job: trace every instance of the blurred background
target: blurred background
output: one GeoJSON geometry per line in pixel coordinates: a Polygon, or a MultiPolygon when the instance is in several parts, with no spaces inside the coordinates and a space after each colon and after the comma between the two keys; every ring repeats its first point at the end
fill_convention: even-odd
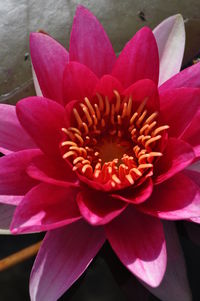
{"type": "MultiPolygon", "coordinates": [[[[164,19],[174,14],[181,13],[184,18],[186,30],[186,49],[183,63],[183,67],[191,63],[200,54],[200,0],[194,0],[147,0],[86,0],[82,1],[68,0],[0,0],[0,102],[14,104],[20,99],[27,96],[34,95],[34,91],[31,70],[31,65],[29,53],[29,35],[30,31],[44,30],[65,46],[68,47],[70,32],[74,13],[77,5],[82,4],[91,10],[101,22],[112,42],[116,53],[120,52],[127,41],[134,35],[137,30],[146,25],[153,28],[164,19]]],[[[85,301],[121,301],[134,300],[139,301],[158,300],[149,293],[135,280],[129,285],[130,274],[124,269],[107,244],[103,249],[83,276],[60,300],[85,301]]],[[[26,261],[0,273],[0,301],[24,301],[29,300],[28,287],[29,276],[34,257],[26,261]]],[[[200,300],[199,284],[200,250],[198,244],[189,240],[181,221],[178,225],[179,234],[184,251],[194,300],[200,300]]],[[[42,239],[43,234],[12,237],[8,235],[0,235],[0,259],[42,239]]]]}

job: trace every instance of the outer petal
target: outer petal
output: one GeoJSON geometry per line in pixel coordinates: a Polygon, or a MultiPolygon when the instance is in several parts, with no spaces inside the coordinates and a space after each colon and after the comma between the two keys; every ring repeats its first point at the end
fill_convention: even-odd
{"type": "Polygon", "coordinates": [[[164,227],[166,240],[167,250],[167,267],[166,272],[163,279],[161,283],[157,288],[153,288],[144,284],[145,287],[154,295],[160,299],[158,300],[167,301],[175,301],[179,300],[184,301],[192,301],[191,293],[188,281],[184,257],[177,233],[175,224],[171,222],[164,222],[164,227]]]}
{"type": "Polygon", "coordinates": [[[30,191],[26,195],[20,204],[17,208],[15,212],[11,226],[11,232],[15,234],[28,233],[32,232],[45,231],[49,230],[69,224],[75,221],[81,217],[75,200],[76,198],[77,190],[68,188],[69,189],[54,186],[42,183],[35,187],[30,191]]]}
{"type": "Polygon", "coordinates": [[[22,195],[0,195],[0,203],[11,205],[15,205],[15,206],[19,205],[19,204],[22,200],[24,196],[22,195]]]}
{"type": "Polygon", "coordinates": [[[32,270],[30,286],[31,301],[42,301],[46,300],[51,301],[55,301],[78,279],[88,266],[103,244],[105,239],[102,229],[91,227],[82,221],[79,221],[70,225],[51,231],[47,233],[37,257],[32,270]]]}
{"type": "Polygon", "coordinates": [[[114,77],[110,75],[104,75],[98,82],[95,88],[94,94],[98,93],[102,95],[107,96],[110,101],[114,96],[114,95],[113,91],[115,90],[121,93],[123,89],[121,83],[114,77]]]}
{"type": "Polygon", "coordinates": [[[23,195],[37,183],[38,182],[34,180],[29,177],[26,172],[27,165],[32,161],[34,157],[38,155],[41,152],[38,150],[24,150],[14,153],[12,153],[8,155],[1,158],[0,159],[0,194],[5,195],[23,195]]]}
{"type": "Polygon", "coordinates": [[[150,198],[144,203],[138,206],[137,208],[144,212],[164,219],[173,220],[179,220],[191,218],[200,216],[200,190],[198,186],[190,178],[183,174],[179,173],[167,181],[155,187],[153,192],[150,198]]]}
{"type": "Polygon", "coordinates": [[[0,104],[0,147],[2,152],[5,154],[6,150],[13,151],[18,151],[23,149],[36,148],[35,144],[32,140],[27,134],[22,127],[19,122],[16,115],[16,110],[15,106],[4,104],[0,104]],[[6,148],[3,152],[2,148],[6,148]]]}
{"type": "Polygon", "coordinates": [[[15,206],[0,204],[0,234],[11,234],[9,229],[12,219],[15,210],[15,206]]]}
{"type": "Polygon", "coordinates": [[[153,32],[157,43],[159,52],[160,64],[159,85],[160,85],[167,80],[180,71],[181,66],[184,52],[185,42],[185,31],[183,18],[179,13],[166,19],[155,28],[153,32]]]}
{"type": "Polygon", "coordinates": [[[145,282],[154,287],[159,285],[164,275],[166,266],[166,250],[164,234],[161,222],[158,219],[150,218],[146,215],[144,215],[129,207],[128,207],[126,211],[113,221],[106,226],[106,235],[112,247],[122,262],[132,273],[145,282]]]}
{"type": "Polygon", "coordinates": [[[60,103],[63,103],[63,73],[69,59],[68,53],[65,48],[48,35],[41,33],[32,33],[30,36],[30,47],[32,63],[39,83],[40,88],[44,97],[46,97],[55,100],[60,103]]]}
{"type": "Polygon", "coordinates": [[[38,96],[43,96],[41,91],[37,77],[34,69],[32,65],[32,72],[34,85],[37,97],[38,96]]]}
{"type": "Polygon", "coordinates": [[[88,68],[84,65],[77,62],[70,62],[66,67],[65,69],[63,81],[63,91],[64,99],[65,103],[75,99],[78,100],[82,100],[86,97],[91,98],[93,94],[94,88],[95,87],[98,80],[97,76],[88,68]]]}
{"type": "Polygon", "coordinates": [[[191,122],[196,113],[200,106],[200,89],[186,88],[180,88],[178,89],[172,89],[160,94],[160,107],[162,118],[162,122],[169,125],[170,127],[168,131],[169,135],[173,137],[179,137],[191,122]]]}
{"type": "Polygon", "coordinates": [[[113,193],[112,196],[117,199],[130,203],[134,204],[138,204],[143,202],[147,200],[150,196],[153,190],[153,184],[151,178],[148,178],[144,183],[138,187],[131,187],[126,189],[122,191],[120,191],[116,194],[113,193]]]}
{"type": "Polygon", "coordinates": [[[99,78],[103,75],[111,72],[114,63],[116,58],[114,51],[110,42],[103,28],[99,22],[93,14],[88,10],[82,6],[78,6],[74,20],[71,33],[69,53],[71,61],[77,61],[88,66],[99,78]]]}
{"type": "Polygon", "coordinates": [[[192,121],[185,131],[181,137],[181,139],[185,141],[191,145],[192,146],[196,156],[199,157],[200,157],[200,128],[199,124],[200,118],[200,111],[199,109],[195,116],[192,120],[192,121]]]}
{"type": "Polygon", "coordinates": [[[153,80],[157,85],[158,81],[159,67],[159,62],[158,51],[155,39],[152,32],[149,28],[145,27],[136,33],[136,34],[126,45],[119,56],[113,68],[112,75],[119,79],[124,86],[126,88],[138,80],[147,78],[153,80]]]}
{"type": "Polygon", "coordinates": [[[192,163],[192,162],[195,158],[195,155],[191,146],[185,142],[184,141],[173,138],[169,138],[168,141],[167,145],[163,153],[163,156],[156,162],[155,167],[155,181],[156,183],[160,183],[168,179],[185,168],[192,163]]]}
{"type": "Polygon", "coordinates": [[[95,225],[100,225],[105,224],[109,222],[121,213],[127,206],[127,204],[119,200],[114,199],[106,194],[100,192],[96,193],[91,190],[84,190],[79,193],[77,197],[77,201],[80,211],[82,215],[90,224],[95,225]]]}
{"type": "Polygon", "coordinates": [[[194,65],[185,69],[171,78],[163,84],[161,85],[159,90],[163,92],[170,89],[175,88],[187,87],[194,88],[200,88],[200,63],[198,63],[194,65]]]}
{"type": "Polygon", "coordinates": [[[61,132],[61,128],[65,126],[65,111],[63,107],[55,102],[51,100],[41,97],[30,97],[22,100],[17,103],[17,115],[22,125],[40,148],[43,151],[49,155],[53,155],[54,156],[60,153],[59,150],[59,144],[62,137],[61,132]]]}

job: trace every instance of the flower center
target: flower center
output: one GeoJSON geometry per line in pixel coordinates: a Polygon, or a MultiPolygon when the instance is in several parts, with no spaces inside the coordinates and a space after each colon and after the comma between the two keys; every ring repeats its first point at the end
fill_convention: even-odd
{"type": "Polygon", "coordinates": [[[73,170],[93,181],[103,184],[110,185],[110,188],[119,189],[138,183],[144,177],[152,176],[153,172],[153,165],[156,159],[163,155],[159,150],[163,132],[169,128],[169,125],[158,126],[156,119],[159,113],[155,112],[149,115],[146,107],[147,98],[135,109],[135,104],[131,97],[121,97],[117,91],[113,91],[115,97],[111,100],[98,94],[92,102],[86,97],[79,107],[73,109],[74,123],[71,127],[61,129],[64,135],[60,147],[63,159],[69,161],[73,166],[73,170]]]}

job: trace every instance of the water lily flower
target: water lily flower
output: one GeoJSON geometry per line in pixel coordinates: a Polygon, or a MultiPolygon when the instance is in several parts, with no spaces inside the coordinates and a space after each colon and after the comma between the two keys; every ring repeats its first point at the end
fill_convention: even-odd
{"type": "Polygon", "coordinates": [[[170,258],[176,258],[179,253],[177,238],[173,234],[175,229],[170,227],[172,238],[166,230],[168,222],[165,222],[165,234],[163,227],[163,220],[195,220],[200,214],[200,193],[199,172],[187,169],[200,155],[199,115],[200,101],[200,65],[197,64],[180,72],[185,42],[183,19],[180,15],[172,16],[159,25],[153,32],[147,27],[142,28],[126,45],[117,58],[106,34],[99,22],[86,8],[78,6],[71,31],[69,52],[51,37],[42,33],[32,33],[30,37],[30,48],[33,67],[39,84],[40,96],[29,97],[19,101],[16,106],[0,104],[0,147],[5,156],[0,159],[0,201],[5,204],[17,206],[12,221],[10,229],[13,234],[47,231],[46,235],[33,267],[31,276],[30,293],[32,301],[57,300],[81,275],[107,239],[122,263],[139,279],[151,287],[159,287],[158,295],[167,290],[170,300],[174,300],[172,294],[176,288],[181,300],[191,300],[183,260],[177,260],[176,272],[180,276],[175,279],[171,266],[167,265],[167,250],[170,258]],[[178,289],[178,281],[185,286],[178,289]]]}

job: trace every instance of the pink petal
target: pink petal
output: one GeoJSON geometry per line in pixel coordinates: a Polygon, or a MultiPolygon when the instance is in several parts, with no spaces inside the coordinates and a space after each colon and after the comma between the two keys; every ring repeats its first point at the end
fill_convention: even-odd
{"type": "Polygon", "coordinates": [[[126,96],[132,96],[133,101],[133,105],[135,105],[135,109],[137,109],[141,102],[147,99],[146,107],[147,107],[150,112],[160,111],[159,97],[157,87],[154,82],[148,79],[144,79],[138,81],[127,88],[123,93],[126,96]]]}
{"type": "Polygon", "coordinates": [[[133,187],[135,186],[126,189],[122,191],[120,191],[116,194],[113,193],[112,196],[113,197],[122,201],[135,204],[139,204],[147,200],[150,196],[153,190],[153,184],[151,179],[149,177],[143,184],[137,187],[133,187]]]}
{"type": "Polygon", "coordinates": [[[135,82],[141,79],[149,79],[153,80],[156,84],[158,83],[159,67],[159,59],[157,46],[156,41],[151,30],[147,27],[144,27],[136,33],[136,34],[125,46],[118,58],[113,68],[112,75],[119,79],[119,80],[124,86],[126,88],[135,82]]]}
{"type": "Polygon", "coordinates": [[[164,228],[166,240],[167,250],[167,267],[166,272],[163,279],[161,283],[157,288],[153,288],[145,284],[144,285],[150,292],[161,300],[166,301],[179,301],[177,300],[186,301],[191,301],[192,299],[191,293],[188,280],[187,275],[184,256],[179,240],[175,224],[171,222],[164,222],[164,228]]]}
{"type": "Polygon", "coordinates": [[[114,96],[113,90],[114,92],[114,90],[118,91],[119,95],[121,93],[123,89],[121,83],[114,77],[110,75],[104,75],[98,82],[95,88],[94,94],[98,93],[104,96],[107,96],[110,101],[114,96]]]}
{"type": "Polygon", "coordinates": [[[144,203],[137,207],[144,212],[164,219],[173,220],[179,220],[191,218],[200,216],[200,190],[198,186],[190,178],[183,174],[179,173],[167,181],[154,187],[154,190],[150,198],[144,203]]]}
{"type": "Polygon", "coordinates": [[[76,200],[77,190],[73,188],[67,188],[69,189],[54,186],[42,183],[35,187],[27,193],[15,212],[11,226],[11,232],[14,234],[20,234],[25,233],[45,231],[64,226],[73,222],[81,218],[80,213],[76,204],[76,200]]]}
{"type": "Polygon", "coordinates": [[[106,235],[114,251],[125,266],[134,274],[149,285],[154,287],[159,285],[164,275],[166,266],[166,250],[164,234],[162,225],[159,219],[149,217],[149,216],[142,214],[129,206],[125,212],[106,226],[106,235]]]}
{"type": "Polygon", "coordinates": [[[34,264],[31,275],[30,286],[31,301],[45,301],[43,300],[53,301],[57,300],[82,274],[88,266],[103,244],[105,239],[101,228],[91,227],[81,220],[77,222],[47,233],[41,247],[34,264]]]}
{"type": "Polygon", "coordinates": [[[160,183],[168,179],[185,168],[189,165],[191,164],[195,157],[192,147],[184,141],[173,138],[169,138],[168,141],[167,145],[163,153],[163,155],[155,164],[155,181],[156,183],[160,183]]]}
{"type": "Polygon", "coordinates": [[[76,61],[86,65],[88,67],[99,77],[103,75],[111,72],[114,63],[116,58],[114,51],[108,37],[105,32],[102,26],[93,14],[88,10],[82,6],[79,5],[76,11],[76,15],[75,15],[71,33],[70,42],[69,55],[71,61],[76,61]]]}
{"type": "Polygon", "coordinates": [[[95,225],[101,225],[105,224],[109,222],[121,213],[127,206],[127,204],[121,201],[114,199],[108,195],[104,193],[98,192],[99,193],[93,192],[94,191],[87,189],[89,190],[84,190],[79,193],[77,197],[77,201],[80,211],[82,215],[90,224],[95,225]]]}
{"type": "Polygon", "coordinates": [[[32,161],[34,157],[38,155],[41,152],[38,150],[23,150],[21,151],[12,153],[6,156],[0,158],[0,194],[3,195],[17,195],[15,196],[23,195],[38,182],[29,177],[26,172],[27,165],[32,161]]]}
{"type": "Polygon", "coordinates": [[[65,111],[63,107],[55,102],[51,100],[41,97],[30,97],[22,100],[18,102],[16,107],[17,111],[17,115],[22,125],[26,130],[41,150],[48,154],[53,156],[60,154],[59,148],[59,144],[62,138],[61,128],[65,126],[65,111]]]}
{"type": "Polygon", "coordinates": [[[24,197],[23,195],[0,195],[0,203],[11,205],[17,206],[21,202],[24,197]]]}
{"type": "Polygon", "coordinates": [[[45,97],[55,100],[60,103],[63,103],[63,76],[64,70],[68,62],[69,58],[68,53],[65,48],[52,38],[48,35],[41,33],[31,33],[30,38],[30,47],[32,63],[43,95],[45,97]]]}
{"type": "Polygon", "coordinates": [[[63,81],[63,91],[64,99],[65,103],[75,99],[76,100],[84,100],[85,97],[91,98],[93,94],[94,88],[95,87],[98,80],[97,76],[88,68],[84,65],[77,62],[70,62],[66,67],[65,69],[63,81]]]}
{"type": "Polygon", "coordinates": [[[41,154],[34,158],[34,159],[31,163],[27,168],[27,172],[29,176],[39,181],[59,186],[70,187],[72,186],[79,187],[79,184],[76,175],[72,170],[68,164],[62,159],[58,157],[56,158],[50,158],[42,154],[41,154]]]}
{"type": "Polygon", "coordinates": [[[163,84],[161,85],[159,90],[163,92],[170,89],[177,88],[185,87],[196,88],[200,88],[200,63],[197,63],[192,66],[185,69],[171,78],[163,84]]]}
{"type": "Polygon", "coordinates": [[[166,19],[156,27],[153,31],[158,46],[160,62],[160,68],[159,85],[160,85],[167,80],[180,71],[181,66],[184,52],[185,42],[185,31],[183,18],[179,13],[166,19]]]}
{"type": "Polygon", "coordinates": [[[0,234],[11,234],[9,229],[12,219],[14,212],[16,207],[14,206],[9,205],[5,204],[0,204],[0,234]]]}
{"type": "Polygon", "coordinates": [[[32,65],[32,72],[34,85],[37,97],[38,96],[43,96],[41,91],[37,77],[34,69],[32,65]]]}
{"type": "Polygon", "coordinates": [[[197,111],[200,105],[200,89],[188,88],[181,88],[177,89],[172,89],[160,94],[160,107],[162,119],[162,122],[170,126],[168,131],[169,135],[175,137],[179,137],[191,122],[197,111]]]}
{"type": "Polygon", "coordinates": [[[36,148],[35,144],[32,140],[27,134],[22,127],[19,122],[16,115],[16,107],[11,105],[4,104],[0,104],[0,141],[1,152],[5,153],[9,153],[5,150],[12,151],[18,151],[23,149],[36,148]]]}
{"type": "Polygon", "coordinates": [[[192,121],[188,127],[187,127],[185,131],[181,137],[181,139],[185,141],[190,144],[193,148],[194,152],[196,156],[196,157],[200,157],[200,128],[199,124],[200,118],[200,110],[198,110],[198,111],[194,117],[193,117],[192,121]]]}

